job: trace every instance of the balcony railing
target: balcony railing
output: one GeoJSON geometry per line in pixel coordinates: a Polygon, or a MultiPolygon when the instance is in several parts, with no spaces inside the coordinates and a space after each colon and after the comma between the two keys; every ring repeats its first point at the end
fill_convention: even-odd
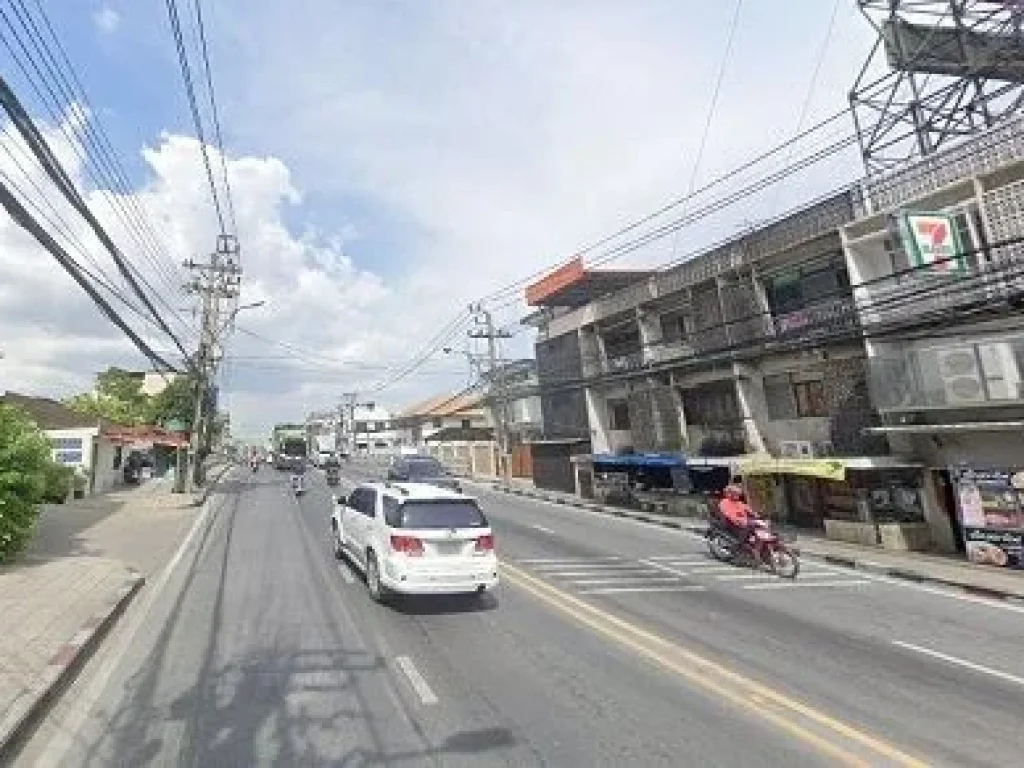
{"type": "Polygon", "coordinates": [[[830,335],[834,333],[856,328],[858,323],[856,307],[852,297],[844,297],[814,303],[801,309],[780,315],[774,318],[774,330],[777,337],[782,340],[809,338],[830,335]]]}
{"type": "Polygon", "coordinates": [[[948,184],[990,171],[1024,157],[1024,117],[1009,120],[960,144],[929,156],[908,167],[870,178],[865,183],[866,192],[876,211],[893,208],[908,200],[923,196],[948,184]]]}
{"type": "Polygon", "coordinates": [[[868,378],[873,399],[879,410],[890,411],[942,408],[958,409],[1002,405],[1024,405],[1024,380],[1021,375],[1024,361],[1024,333],[996,340],[953,344],[939,348],[915,349],[873,357],[868,360],[868,378]]]}
{"type": "Polygon", "coordinates": [[[642,350],[637,350],[632,352],[608,357],[604,360],[602,368],[605,373],[617,373],[640,369],[645,365],[644,354],[642,350]]]}

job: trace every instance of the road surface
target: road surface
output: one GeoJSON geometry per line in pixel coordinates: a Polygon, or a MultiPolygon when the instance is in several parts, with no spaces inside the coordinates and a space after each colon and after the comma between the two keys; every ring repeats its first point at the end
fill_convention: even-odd
{"type": "MultiPolygon", "coordinates": [[[[1024,746],[1019,714],[1024,710],[1024,609],[808,563],[795,584],[713,563],[695,536],[472,487],[493,522],[504,581],[492,599],[404,600],[388,608],[371,603],[357,573],[333,558],[327,534],[330,493],[319,473],[311,473],[310,492],[298,502],[288,491],[287,476],[266,468],[256,475],[238,471],[147,603],[133,606],[97,656],[25,747],[18,764],[82,766],[357,766],[370,765],[517,766],[1019,765],[1024,746]]],[[[347,482],[381,474],[373,465],[355,463],[345,469],[347,482]]]]}

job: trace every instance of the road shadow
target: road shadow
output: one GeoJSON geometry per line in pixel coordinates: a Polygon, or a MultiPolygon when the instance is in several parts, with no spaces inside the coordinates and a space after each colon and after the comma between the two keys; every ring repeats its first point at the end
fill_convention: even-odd
{"type": "Polygon", "coordinates": [[[48,558],[102,554],[89,544],[83,534],[104,520],[122,511],[127,500],[100,495],[91,498],[60,505],[43,505],[31,539],[24,553],[29,558],[43,557],[48,558]]]}
{"type": "Polygon", "coordinates": [[[492,591],[480,594],[421,596],[403,595],[391,595],[386,606],[399,613],[411,616],[432,616],[487,612],[495,610],[500,606],[496,596],[492,591]]]}
{"type": "MultiPolygon", "coordinates": [[[[520,740],[510,729],[491,726],[450,733],[444,738],[429,739],[410,711],[399,717],[386,690],[391,672],[386,660],[337,622],[336,585],[312,571],[298,583],[296,598],[309,601],[306,612],[275,614],[267,598],[250,604],[244,631],[231,623],[225,589],[232,568],[238,568],[251,538],[237,545],[238,532],[246,523],[244,497],[235,497],[219,509],[220,525],[207,525],[185,567],[184,579],[136,672],[121,685],[115,702],[93,712],[102,725],[102,736],[92,743],[79,743],[74,766],[289,766],[449,765],[451,756],[514,748],[520,740]]],[[[300,543],[309,559],[318,555],[303,538],[300,543]]]]}

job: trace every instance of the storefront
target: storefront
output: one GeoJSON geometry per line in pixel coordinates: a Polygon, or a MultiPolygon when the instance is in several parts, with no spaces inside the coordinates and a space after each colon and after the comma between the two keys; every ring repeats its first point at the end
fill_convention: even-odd
{"type": "Polygon", "coordinates": [[[750,505],[758,514],[783,524],[806,530],[822,530],[828,538],[890,549],[928,549],[931,541],[925,510],[921,467],[886,457],[805,460],[760,457],[743,462],[739,468],[750,505]]]}
{"type": "Polygon", "coordinates": [[[968,558],[975,563],[1024,570],[1024,479],[1024,468],[996,468],[986,469],[962,466],[949,469],[954,484],[957,512],[968,558]]]}

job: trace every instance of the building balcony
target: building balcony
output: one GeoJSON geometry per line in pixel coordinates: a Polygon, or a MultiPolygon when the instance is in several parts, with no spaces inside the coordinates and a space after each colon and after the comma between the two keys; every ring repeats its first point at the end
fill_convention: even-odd
{"type": "Polygon", "coordinates": [[[680,360],[686,360],[694,357],[695,353],[694,347],[690,344],[681,340],[667,342],[663,341],[652,345],[647,349],[646,361],[653,364],[680,360]]]}
{"type": "Polygon", "coordinates": [[[1024,333],[995,340],[952,343],[946,346],[923,349],[908,349],[868,358],[868,380],[875,406],[882,411],[906,411],[936,409],[968,409],[984,407],[1024,406],[1024,379],[1022,375],[1024,359],[1024,333]]]}
{"type": "Polygon", "coordinates": [[[962,275],[941,273],[920,269],[910,273],[874,281],[858,290],[857,303],[861,322],[866,326],[895,323],[928,315],[946,316],[955,321],[957,314],[977,308],[989,307],[1020,298],[1024,293],[1024,259],[1011,257],[973,269],[962,275]]]}
{"type": "Polygon", "coordinates": [[[856,329],[858,322],[856,306],[851,296],[813,303],[803,308],[776,316],[773,321],[775,336],[781,340],[802,339],[810,339],[818,336],[827,337],[837,332],[856,329]]]}
{"type": "Polygon", "coordinates": [[[643,350],[636,350],[631,352],[607,356],[602,362],[602,371],[605,373],[618,373],[641,369],[646,363],[643,350]]]}

